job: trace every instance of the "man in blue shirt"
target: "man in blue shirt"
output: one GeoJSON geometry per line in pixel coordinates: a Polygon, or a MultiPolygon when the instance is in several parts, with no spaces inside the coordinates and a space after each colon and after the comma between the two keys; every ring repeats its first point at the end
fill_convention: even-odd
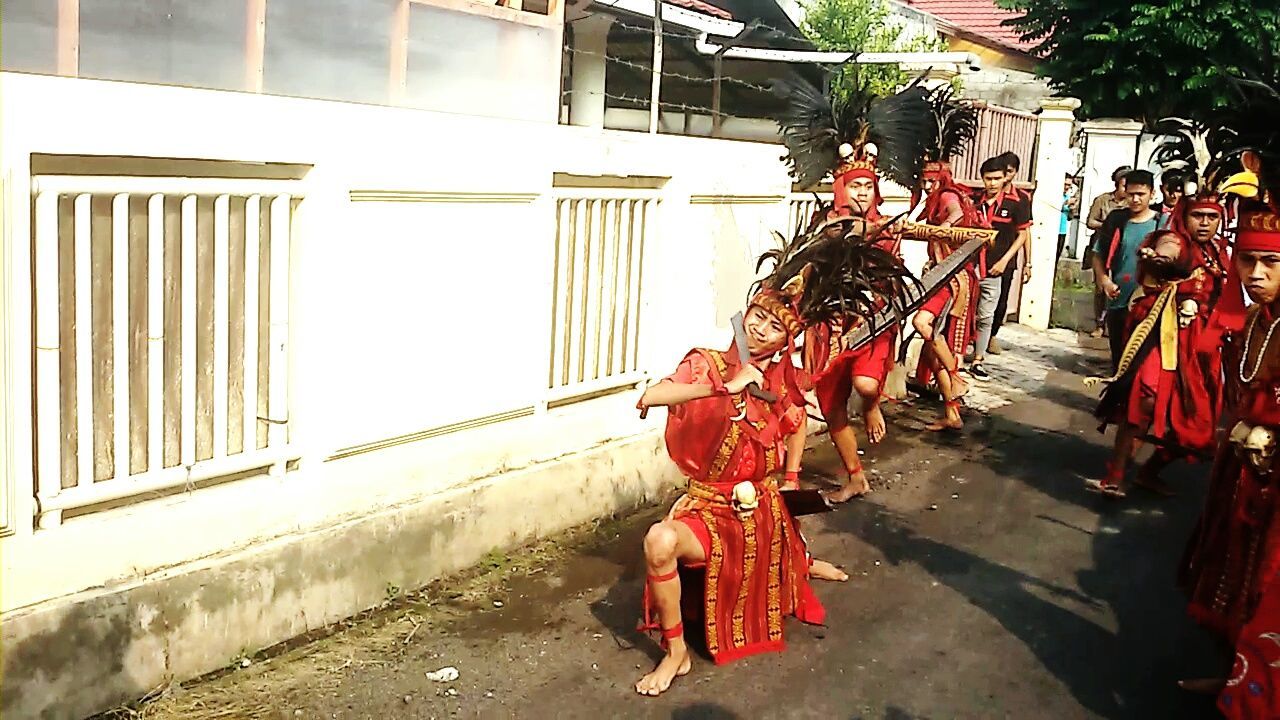
{"type": "Polygon", "coordinates": [[[1095,281],[1099,289],[1108,299],[1106,318],[1113,373],[1116,369],[1127,338],[1127,322],[1129,303],[1137,284],[1137,248],[1148,235],[1156,230],[1160,216],[1150,208],[1155,183],[1154,176],[1147,170],[1134,170],[1125,175],[1125,187],[1128,197],[1128,206],[1110,213],[1093,237],[1093,266],[1095,281]]]}

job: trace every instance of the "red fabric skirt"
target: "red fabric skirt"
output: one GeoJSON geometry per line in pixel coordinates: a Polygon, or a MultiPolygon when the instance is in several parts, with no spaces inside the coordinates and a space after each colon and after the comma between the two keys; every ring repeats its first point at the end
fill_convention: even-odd
{"type": "MultiPolygon", "coordinates": [[[[1158,344],[1152,341],[1138,362],[1128,389],[1118,387],[1121,395],[1115,400],[1124,404],[1100,412],[1104,430],[1107,424],[1125,422],[1146,430],[1147,434],[1169,450],[1193,458],[1207,455],[1214,449],[1215,439],[1214,434],[1222,405],[1223,387],[1220,356],[1207,356],[1196,351],[1199,335],[1199,322],[1179,330],[1177,369],[1164,371],[1158,344]]],[[[1130,330],[1136,325],[1131,316],[1130,330]]]]}
{"type": "Polygon", "coordinates": [[[858,376],[874,379],[881,390],[893,361],[893,350],[896,338],[896,332],[886,332],[874,338],[871,342],[855,351],[846,351],[837,356],[826,369],[814,378],[814,391],[821,411],[831,430],[837,430],[847,425],[847,407],[853,391],[853,379],[858,376]]]}
{"type": "Polygon", "coordinates": [[[1259,605],[1261,594],[1280,574],[1280,523],[1274,523],[1276,486],[1280,479],[1280,472],[1273,470],[1271,477],[1264,482],[1236,456],[1233,445],[1225,443],[1219,451],[1210,476],[1210,486],[1205,508],[1189,543],[1178,578],[1189,598],[1188,612],[1195,620],[1233,644],[1259,605]]]}
{"type": "Polygon", "coordinates": [[[1274,720],[1280,717],[1280,587],[1274,578],[1262,590],[1259,603],[1251,619],[1242,629],[1237,642],[1234,666],[1226,687],[1218,699],[1218,707],[1225,717],[1231,720],[1274,720]]]}
{"type": "Polygon", "coordinates": [[[935,318],[941,316],[947,304],[953,296],[953,292],[949,284],[940,289],[923,304],[919,310],[921,312],[927,312],[933,315],[935,318]]]}
{"type": "MultiPolygon", "coordinates": [[[[808,582],[809,561],[805,545],[775,486],[770,483],[756,483],[760,505],[749,515],[741,519],[726,500],[732,489],[719,484],[697,484],[700,489],[714,488],[715,495],[684,496],[676,503],[668,517],[685,524],[703,544],[706,560],[703,605],[707,650],[718,665],[760,653],[784,649],[783,619],[790,614],[807,623],[824,624],[825,611],[808,582]]],[[[643,629],[658,629],[659,623],[646,586],[643,629]]]]}

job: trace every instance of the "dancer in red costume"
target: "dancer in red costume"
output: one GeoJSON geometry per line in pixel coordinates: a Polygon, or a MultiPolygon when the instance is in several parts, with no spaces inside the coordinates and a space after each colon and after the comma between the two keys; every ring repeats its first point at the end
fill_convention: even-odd
{"type": "MultiPolygon", "coordinates": [[[[932,431],[957,430],[963,426],[959,400],[968,390],[967,383],[958,375],[959,362],[972,336],[977,297],[977,273],[972,263],[953,278],[947,288],[937,293],[913,317],[913,327],[924,342],[916,374],[917,383],[927,388],[934,376],[944,400],[944,417],[927,428],[932,431]]],[[[971,105],[954,99],[949,86],[934,92],[931,98],[937,129],[924,166],[920,190],[924,196],[924,219],[927,224],[945,227],[981,227],[982,223],[967,191],[954,182],[948,160],[961,153],[977,131],[977,111],[971,105]]],[[[942,242],[930,242],[929,247],[930,263],[942,262],[955,248],[942,242]]]]}
{"type": "MultiPolygon", "coordinates": [[[[1218,347],[1203,348],[1202,336],[1228,277],[1230,260],[1219,234],[1225,210],[1216,192],[1197,182],[1191,182],[1171,214],[1168,229],[1151,234],[1139,249],[1139,287],[1131,300],[1126,329],[1127,341],[1118,370],[1108,383],[1095,414],[1102,420],[1101,431],[1111,422],[1117,425],[1116,439],[1104,479],[1087,482],[1087,488],[1111,497],[1124,497],[1127,464],[1141,437],[1154,444],[1157,449],[1138,472],[1134,483],[1165,496],[1173,493],[1159,476],[1162,469],[1178,458],[1198,459],[1212,451],[1223,397],[1221,354],[1218,347]]],[[[1166,174],[1187,169],[1199,140],[1194,134],[1181,136],[1165,145],[1156,158],[1166,163],[1166,174]]]]}
{"type": "Polygon", "coordinates": [[[727,351],[693,349],[670,377],[646,390],[639,407],[669,406],[666,440],[668,452],[690,483],[665,520],[651,527],[643,543],[647,572],[644,629],[660,630],[667,653],[654,670],[636,682],[637,693],[657,696],[668,689],[675,677],[689,673],[692,661],[684,636],[679,565],[706,568],[702,604],[707,648],[716,664],[783,648],[783,620],[788,614],[810,623],[823,623],[824,611],[807,582],[812,574],[805,544],[783,503],[775,477],[786,458],[793,473],[799,464],[787,456],[788,441],[804,431],[804,402],[790,355],[795,338],[808,325],[830,321],[835,315],[870,315],[878,302],[901,302],[909,275],[892,255],[870,242],[827,238],[818,232],[802,234],[783,249],[766,253],[761,262],[774,261],[775,267],[751,300],[743,323],[748,361],[742,362],[736,344],[727,351]]]}
{"type": "MultiPolygon", "coordinates": [[[[1280,426],[1280,325],[1280,196],[1280,129],[1274,119],[1280,116],[1280,73],[1273,72],[1265,80],[1237,83],[1241,98],[1217,118],[1226,131],[1213,134],[1229,146],[1215,161],[1221,168],[1237,161],[1247,170],[1228,180],[1222,191],[1243,195],[1232,261],[1236,281],[1227,282],[1201,341],[1207,352],[1221,346],[1220,336],[1227,336],[1223,371],[1229,385],[1227,410],[1238,419],[1216,455],[1205,509],[1186,552],[1180,580],[1190,596],[1189,613],[1236,649],[1233,667],[1220,692],[1218,707],[1228,719],[1280,718],[1280,551],[1280,526],[1276,517],[1280,468],[1274,463],[1280,426]],[[1240,284],[1254,303],[1246,312],[1240,284]]],[[[1212,685],[1199,680],[1183,687],[1203,690],[1212,685]]]]}
{"type": "MultiPolygon", "coordinates": [[[[869,94],[857,92],[833,109],[826,97],[804,84],[779,83],[780,93],[788,103],[788,111],[778,119],[796,180],[803,188],[817,183],[827,171],[832,172],[834,203],[815,214],[814,223],[825,221],[832,238],[852,232],[854,239],[878,231],[880,247],[897,257],[900,240],[884,228],[888,220],[880,215],[879,177],[882,172],[900,182],[914,183],[932,121],[924,89],[914,85],[893,97],[874,101],[869,94]],[[831,138],[844,141],[836,146],[831,138]]],[[[846,480],[842,487],[826,496],[832,502],[841,503],[867,494],[871,489],[859,455],[858,440],[849,418],[849,402],[854,392],[859,396],[867,439],[872,445],[883,440],[887,427],[881,407],[882,390],[893,360],[899,328],[890,326],[858,350],[846,349],[844,335],[862,321],[856,317],[836,316],[831,322],[815,325],[806,332],[803,363],[813,382],[814,392],[833,443],[844,464],[846,480]]]]}

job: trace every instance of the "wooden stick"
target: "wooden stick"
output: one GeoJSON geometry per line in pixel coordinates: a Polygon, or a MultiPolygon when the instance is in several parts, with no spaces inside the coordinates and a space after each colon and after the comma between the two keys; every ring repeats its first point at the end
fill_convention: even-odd
{"type": "Polygon", "coordinates": [[[265,42],[266,0],[246,0],[245,70],[245,89],[251,92],[259,93],[263,91],[265,42]]]}
{"type": "Polygon", "coordinates": [[[72,77],[78,76],[79,66],[79,0],[58,0],[56,32],[57,48],[57,74],[72,77]]]}
{"type": "Polygon", "coordinates": [[[399,0],[394,12],[390,32],[389,89],[389,101],[395,105],[404,104],[407,86],[408,38],[410,15],[410,0],[399,0]]]}

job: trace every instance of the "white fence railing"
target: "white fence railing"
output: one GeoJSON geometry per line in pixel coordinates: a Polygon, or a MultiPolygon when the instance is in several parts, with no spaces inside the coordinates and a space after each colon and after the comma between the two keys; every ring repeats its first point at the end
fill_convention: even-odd
{"type": "Polygon", "coordinates": [[[296,181],[78,176],[33,177],[36,341],[37,525],[43,528],[59,525],[66,511],[140,498],[202,481],[269,468],[278,473],[294,458],[288,438],[289,262],[293,205],[301,189],[296,181]]]}
{"type": "Polygon", "coordinates": [[[784,234],[794,233],[797,228],[807,227],[813,215],[822,203],[832,202],[832,195],[828,193],[817,195],[810,193],[792,193],[789,197],[789,219],[784,234]]]}
{"type": "Polygon", "coordinates": [[[639,358],[641,282],[645,245],[650,229],[656,227],[660,203],[656,190],[584,188],[557,188],[555,201],[556,213],[555,265],[552,293],[551,349],[547,384],[553,395],[581,395],[639,380],[639,358]]]}

